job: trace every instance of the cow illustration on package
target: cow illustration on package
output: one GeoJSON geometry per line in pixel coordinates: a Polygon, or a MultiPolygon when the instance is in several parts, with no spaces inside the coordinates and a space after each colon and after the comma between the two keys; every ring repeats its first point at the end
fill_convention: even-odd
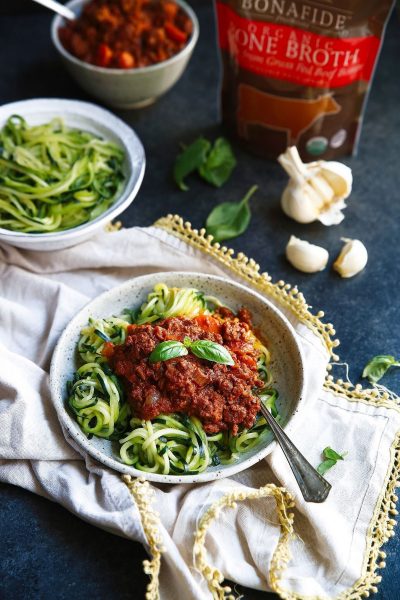
{"type": "Polygon", "coordinates": [[[248,125],[256,125],[275,130],[287,132],[287,146],[296,145],[302,133],[310,128],[317,120],[326,115],[338,113],[341,109],[340,105],[334,100],[331,94],[324,94],[314,99],[308,99],[284,97],[267,93],[248,85],[242,84],[238,87],[238,106],[237,119],[239,136],[248,140],[248,125]]]}

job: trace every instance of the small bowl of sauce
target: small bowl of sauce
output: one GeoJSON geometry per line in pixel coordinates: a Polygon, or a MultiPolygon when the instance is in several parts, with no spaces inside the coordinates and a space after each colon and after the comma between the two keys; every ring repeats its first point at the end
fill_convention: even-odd
{"type": "Polygon", "coordinates": [[[66,5],[78,16],[75,20],[66,22],[61,16],[54,17],[51,30],[53,42],[67,68],[76,81],[89,93],[106,103],[119,108],[138,108],[153,102],[172,87],[183,74],[198,39],[199,29],[197,18],[192,9],[182,0],[73,0],[66,5]]]}

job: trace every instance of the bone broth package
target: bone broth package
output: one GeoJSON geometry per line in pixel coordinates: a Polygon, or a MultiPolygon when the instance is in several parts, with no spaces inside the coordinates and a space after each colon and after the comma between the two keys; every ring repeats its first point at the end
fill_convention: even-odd
{"type": "Polygon", "coordinates": [[[247,148],[265,157],[275,158],[291,145],[297,145],[303,160],[327,159],[354,152],[359,137],[363,112],[391,7],[391,0],[216,0],[218,35],[223,67],[222,102],[223,119],[230,133],[239,138],[247,148]]]}

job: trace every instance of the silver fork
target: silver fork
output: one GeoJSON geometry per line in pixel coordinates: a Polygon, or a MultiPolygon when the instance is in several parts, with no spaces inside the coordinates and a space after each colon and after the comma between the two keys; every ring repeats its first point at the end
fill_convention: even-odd
{"type": "Polygon", "coordinates": [[[276,439],[283,451],[294,475],[304,498],[307,502],[320,503],[325,501],[331,489],[331,486],[304,457],[289,438],[266,407],[261,402],[260,410],[268,423],[276,439]]]}

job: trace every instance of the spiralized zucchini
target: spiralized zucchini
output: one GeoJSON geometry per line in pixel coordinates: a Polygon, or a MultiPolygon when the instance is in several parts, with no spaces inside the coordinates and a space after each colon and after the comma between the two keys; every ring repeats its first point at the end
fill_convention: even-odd
{"type": "Polygon", "coordinates": [[[124,151],[114,144],[103,140],[90,133],[67,128],[59,117],[43,125],[29,127],[21,116],[12,115],[0,132],[0,227],[26,233],[43,233],[60,231],[74,227],[94,219],[107,210],[121,190],[124,177],[122,170],[124,151]]]}
{"type": "Polygon", "coordinates": [[[176,414],[177,415],[160,415],[151,421],[142,421],[136,418],[132,418],[130,423],[133,430],[120,440],[121,444],[120,455],[124,463],[134,466],[138,469],[146,472],[177,473],[198,473],[204,471],[210,463],[210,451],[205,433],[199,420],[195,416],[191,418],[176,414]]]}
{"type": "Polygon", "coordinates": [[[78,351],[83,361],[88,362],[106,362],[106,358],[102,354],[105,342],[111,342],[114,344],[124,344],[126,337],[127,328],[131,323],[130,315],[123,315],[123,317],[112,317],[105,319],[89,319],[89,325],[81,330],[81,336],[78,343],[78,351]]]}
{"type": "Polygon", "coordinates": [[[160,319],[179,316],[184,316],[192,318],[201,314],[210,314],[209,305],[220,306],[221,302],[216,298],[209,296],[204,296],[204,294],[193,288],[170,288],[163,283],[159,283],[154,286],[154,291],[149,294],[146,302],[141,307],[136,319],[136,324],[141,324],[150,323],[160,319]]]}
{"type": "Polygon", "coordinates": [[[69,406],[76,415],[77,420],[83,431],[87,434],[110,439],[117,433],[126,429],[130,412],[128,404],[123,402],[123,395],[121,386],[117,378],[106,365],[102,366],[94,362],[86,363],[78,369],[74,381],[70,383],[69,398],[69,406]]]}
{"type": "MultiPolygon", "coordinates": [[[[78,345],[78,352],[83,365],[77,370],[73,381],[69,383],[69,405],[82,429],[87,435],[120,440],[120,461],[145,472],[169,474],[193,474],[205,471],[208,467],[234,463],[242,453],[247,452],[257,446],[269,430],[267,423],[260,412],[252,428],[240,431],[236,436],[227,431],[211,435],[206,434],[199,419],[182,414],[160,415],[152,421],[139,419],[131,415],[129,404],[125,400],[123,390],[118,378],[111,370],[102,352],[106,343],[123,344],[126,338],[128,326],[133,323],[138,324],[149,323],[172,316],[197,316],[201,314],[212,314],[214,307],[221,304],[217,298],[205,296],[197,290],[186,288],[169,288],[161,282],[155,286],[154,291],[149,294],[146,302],[137,310],[125,310],[123,314],[105,319],[89,319],[89,325],[82,330],[78,345]]],[[[259,375],[264,382],[262,390],[257,392],[261,400],[271,411],[274,417],[279,418],[276,402],[279,393],[272,387],[272,378],[269,366],[271,354],[258,338],[253,338],[260,353],[258,364],[259,375]]]]}

